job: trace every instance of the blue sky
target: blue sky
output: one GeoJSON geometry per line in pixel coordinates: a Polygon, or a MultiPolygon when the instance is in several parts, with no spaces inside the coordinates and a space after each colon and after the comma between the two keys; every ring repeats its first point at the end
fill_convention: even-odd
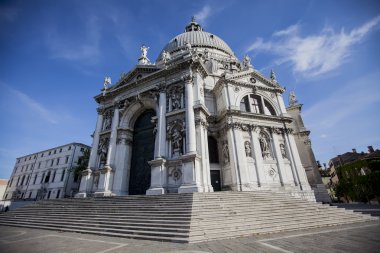
{"type": "Polygon", "coordinates": [[[255,67],[268,77],[271,67],[275,70],[279,83],[287,88],[284,98],[287,102],[289,90],[295,90],[298,99],[303,105],[304,122],[311,131],[311,138],[316,158],[323,163],[332,157],[355,148],[359,151],[366,151],[368,144],[380,149],[380,137],[378,129],[380,118],[380,1],[309,1],[305,0],[273,1],[238,1],[234,0],[216,1],[112,1],[80,0],[50,1],[4,1],[0,1],[0,87],[1,91],[0,108],[1,121],[0,130],[0,178],[10,178],[16,157],[72,142],[80,142],[91,145],[91,135],[94,130],[97,116],[96,105],[93,98],[102,88],[104,76],[110,76],[115,82],[123,72],[127,72],[137,63],[142,43],[150,47],[148,57],[154,61],[161,50],[170,39],[183,31],[191,16],[195,15],[206,31],[213,33],[225,40],[240,59],[248,52],[255,67]]]}

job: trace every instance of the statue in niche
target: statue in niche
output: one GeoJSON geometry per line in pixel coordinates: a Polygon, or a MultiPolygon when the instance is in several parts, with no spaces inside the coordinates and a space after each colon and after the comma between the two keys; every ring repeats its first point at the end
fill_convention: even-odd
{"type": "Polygon", "coordinates": [[[264,159],[272,158],[271,157],[271,155],[269,145],[267,138],[263,135],[260,135],[260,140],[259,138],[260,144],[260,146],[262,151],[262,155],[264,159]]]}
{"type": "Polygon", "coordinates": [[[181,109],[182,105],[181,107],[181,93],[179,92],[173,91],[171,96],[172,104],[172,110],[181,109]]]}
{"type": "Polygon", "coordinates": [[[173,155],[182,155],[182,147],[183,139],[182,135],[178,129],[179,128],[175,128],[173,129],[172,138],[172,145],[173,155]]]}
{"type": "Polygon", "coordinates": [[[244,145],[245,147],[245,152],[247,157],[252,157],[251,150],[251,146],[249,141],[246,141],[244,145]]]}
{"type": "Polygon", "coordinates": [[[229,152],[228,143],[226,142],[224,142],[222,149],[222,151],[224,159],[224,163],[227,164],[229,161],[229,152]]]}
{"type": "Polygon", "coordinates": [[[108,150],[108,143],[107,139],[101,139],[98,148],[99,163],[99,167],[103,167],[106,163],[108,150]]]}
{"type": "Polygon", "coordinates": [[[111,127],[111,119],[110,115],[106,115],[105,120],[104,118],[103,130],[109,130],[111,127]]]}
{"type": "Polygon", "coordinates": [[[285,145],[281,143],[280,145],[280,149],[282,157],[283,158],[287,158],[286,154],[285,145]]]}

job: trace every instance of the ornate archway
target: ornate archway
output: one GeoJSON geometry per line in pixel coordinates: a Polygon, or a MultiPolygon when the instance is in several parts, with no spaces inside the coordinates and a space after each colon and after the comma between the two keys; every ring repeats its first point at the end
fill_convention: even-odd
{"type": "Polygon", "coordinates": [[[146,194],[146,190],[150,187],[151,179],[151,169],[148,161],[153,160],[154,156],[154,151],[155,137],[153,132],[154,128],[154,125],[151,121],[152,117],[155,116],[155,112],[152,110],[147,110],[139,116],[135,122],[134,127],[132,150],[132,155],[130,171],[129,184],[129,194],[132,195],[142,194],[146,194]]]}

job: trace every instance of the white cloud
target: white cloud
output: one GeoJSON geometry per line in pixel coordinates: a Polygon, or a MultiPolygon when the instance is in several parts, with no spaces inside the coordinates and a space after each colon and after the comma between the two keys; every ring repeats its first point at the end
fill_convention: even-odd
{"type": "Polygon", "coordinates": [[[366,35],[379,26],[380,20],[380,16],[378,16],[364,24],[347,32],[342,28],[340,32],[336,33],[332,28],[326,27],[320,33],[303,37],[299,35],[300,25],[296,24],[289,27],[284,30],[276,31],[273,35],[271,40],[266,42],[261,38],[259,38],[247,48],[247,52],[256,50],[257,52],[264,51],[269,51],[277,56],[276,64],[291,63],[293,71],[307,77],[315,77],[332,71],[338,68],[347,60],[351,53],[353,46],[363,41],[366,35]]]}
{"type": "Polygon", "coordinates": [[[199,11],[194,15],[197,22],[204,24],[205,23],[207,18],[211,15],[211,8],[207,5],[205,6],[199,11]]]}
{"type": "Polygon", "coordinates": [[[52,124],[57,124],[58,122],[56,118],[53,113],[46,108],[41,104],[36,101],[24,93],[20,91],[14,89],[10,89],[10,90],[16,97],[19,101],[23,103],[26,107],[34,112],[48,122],[52,124]]]}
{"type": "Polygon", "coordinates": [[[94,16],[86,20],[86,24],[84,29],[84,33],[77,37],[71,34],[65,37],[64,35],[55,28],[50,29],[47,34],[46,41],[48,47],[51,53],[51,58],[59,58],[71,61],[81,61],[87,64],[93,64],[98,62],[100,54],[99,44],[100,40],[100,34],[99,25],[96,17],[94,16]]]}

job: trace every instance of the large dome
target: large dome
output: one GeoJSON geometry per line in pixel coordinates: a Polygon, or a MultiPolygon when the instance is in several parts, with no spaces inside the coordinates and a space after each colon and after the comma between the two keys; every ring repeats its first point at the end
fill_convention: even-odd
{"type": "Polygon", "coordinates": [[[235,57],[234,53],[231,49],[222,39],[217,36],[210,33],[204,31],[199,24],[198,25],[193,19],[190,24],[186,26],[184,33],[178,35],[171,40],[169,42],[163,49],[158,59],[160,59],[163,51],[170,52],[168,53],[173,53],[182,49],[185,49],[187,43],[190,43],[193,48],[201,47],[202,48],[211,48],[220,50],[229,55],[235,57]]]}

